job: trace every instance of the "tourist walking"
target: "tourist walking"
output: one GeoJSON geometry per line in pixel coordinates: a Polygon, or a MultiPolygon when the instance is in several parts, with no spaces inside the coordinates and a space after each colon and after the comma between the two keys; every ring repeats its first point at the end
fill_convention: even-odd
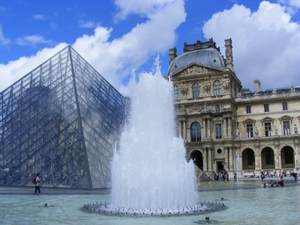
{"type": "Polygon", "coordinates": [[[32,179],[32,183],[33,183],[35,188],[34,190],[34,194],[40,194],[41,190],[40,192],[40,186],[41,180],[38,172],[35,177],[34,175],[33,181],[32,179]]]}

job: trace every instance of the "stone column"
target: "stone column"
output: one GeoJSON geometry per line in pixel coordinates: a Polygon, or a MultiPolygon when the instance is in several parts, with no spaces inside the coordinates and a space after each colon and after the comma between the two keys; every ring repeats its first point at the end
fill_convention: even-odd
{"type": "Polygon", "coordinates": [[[183,122],[184,121],[180,120],[178,122],[178,133],[179,137],[183,138],[183,122]]]}
{"type": "Polygon", "coordinates": [[[275,163],[274,161],[275,165],[275,169],[277,170],[281,170],[281,158],[280,149],[277,147],[275,147],[274,150],[274,157],[275,163]]]}
{"type": "MultiPolygon", "coordinates": [[[[222,139],[226,138],[227,137],[226,132],[226,121],[223,119],[221,123],[221,131],[222,139]]],[[[214,128],[215,130],[215,127],[214,128]]]]}
{"type": "Polygon", "coordinates": [[[215,149],[214,148],[210,148],[211,152],[211,160],[212,170],[215,171],[216,171],[217,167],[216,169],[216,164],[214,158],[215,160],[215,149]]]}
{"type": "Polygon", "coordinates": [[[228,131],[229,137],[232,137],[232,120],[230,116],[228,119],[228,131]]]}
{"type": "Polygon", "coordinates": [[[224,135],[223,138],[227,138],[229,135],[229,128],[228,130],[229,126],[229,122],[228,117],[225,117],[223,120],[223,127],[224,133],[223,131],[224,135]]]}
{"type": "Polygon", "coordinates": [[[225,147],[224,151],[225,149],[225,156],[226,170],[229,171],[230,170],[230,166],[229,153],[229,147],[225,147]]]}
{"type": "Polygon", "coordinates": [[[208,153],[208,148],[205,148],[206,154],[206,170],[209,171],[209,157],[208,159],[209,155],[208,157],[209,151],[208,153]]]}
{"type": "Polygon", "coordinates": [[[206,134],[207,130],[207,128],[205,122],[205,118],[203,118],[202,121],[202,126],[203,130],[202,128],[203,132],[203,134],[201,131],[201,134],[205,140],[207,136],[207,132],[206,134]]]}
{"type": "Polygon", "coordinates": [[[281,152],[279,149],[278,156],[278,167],[281,171],[282,167],[282,161],[281,156],[281,152]]]}
{"type": "Polygon", "coordinates": [[[233,171],[236,171],[236,147],[234,147],[233,149],[232,147],[231,155],[232,153],[232,157],[231,160],[232,158],[232,163],[233,171]]]}
{"type": "Polygon", "coordinates": [[[298,144],[295,144],[294,147],[294,155],[295,163],[295,167],[299,167],[300,165],[300,155],[299,148],[298,144]]]}
{"type": "Polygon", "coordinates": [[[228,147],[229,155],[229,170],[232,171],[234,170],[234,166],[233,168],[234,163],[233,159],[232,148],[230,147],[228,147]]]}
{"type": "Polygon", "coordinates": [[[207,154],[206,150],[203,149],[202,153],[203,159],[203,171],[207,171],[207,161],[206,163],[207,154]]]}
{"type": "Polygon", "coordinates": [[[259,149],[255,149],[254,152],[255,150],[255,170],[259,172],[262,170],[261,159],[261,153],[259,149]]]}
{"type": "Polygon", "coordinates": [[[186,140],[189,142],[191,142],[190,130],[190,126],[189,125],[188,127],[186,123],[186,130],[185,128],[186,132],[186,140]]]}
{"type": "Polygon", "coordinates": [[[208,119],[206,118],[204,119],[205,129],[205,137],[207,140],[208,136],[208,119]]]}
{"type": "Polygon", "coordinates": [[[207,119],[207,125],[208,123],[207,132],[207,138],[211,138],[211,119],[209,119],[211,118],[207,119]]]}
{"type": "Polygon", "coordinates": [[[238,167],[237,168],[240,173],[243,169],[242,166],[242,159],[243,161],[242,156],[240,149],[236,149],[238,150],[236,152],[238,161],[237,162],[238,166],[237,164],[238,167]]]}
{"type": "Polygon", "coordinates": [[[183,139],[187,141],[186,130],[186,120],[183,120],[183,139]]]}
{"type": "Polygon", "coordinates": [[[207,148],[208,150],[208,167],[209,171],[212,171],[212,155],[211,148],[207,148]]]}

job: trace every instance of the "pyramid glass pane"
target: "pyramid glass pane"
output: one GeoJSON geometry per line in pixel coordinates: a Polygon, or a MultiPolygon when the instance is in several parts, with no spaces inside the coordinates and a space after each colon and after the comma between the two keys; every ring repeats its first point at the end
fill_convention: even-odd
{"type": "Polygon", "coordinates": [[[15,83],[0,93],[0,185],[30,185],[33,174],[40,173],[44,185],[82,188],[109,187],[109,165],[112,155],[113,147],[118,139],[120,130],[124,120],[125,98],[114,89],[108,82],[71,48],[67,47],[48,60],[15,83]]]}

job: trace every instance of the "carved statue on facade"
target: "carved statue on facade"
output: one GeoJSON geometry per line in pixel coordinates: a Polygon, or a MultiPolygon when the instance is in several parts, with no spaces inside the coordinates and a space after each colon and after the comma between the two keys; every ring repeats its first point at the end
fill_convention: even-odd
{"type": "Polygon", "coordinates": [[[240,138],[240,131],[238,126],[236,129],[236,138],[240,138]]]}
{"type": "Polygon", "coordinates": [[[205,82],[207,83],[204,83],[204,90],[206,94],[209,94],[211,90],[211,84],[209,82],[205,82]]]}
{"type": "Polygon", "coordinates": [[[228,80],[224,80],[222,83],[223,88],[226,90],[228,90],[230,87],[230,81],[228,80]]]}
{"type": "Polygon", "coordinates": [[[188,92],[188,88],[187,87],[183,87],[182,89],[181,87],[181,92],[182,96],[187,96],[188,92]]]}
{"type": "Polygon", "coordinates": [[[256,137],[259,136],[259,132],[257,127],[258,126],[254,125],[254,134],[256,137]]]}

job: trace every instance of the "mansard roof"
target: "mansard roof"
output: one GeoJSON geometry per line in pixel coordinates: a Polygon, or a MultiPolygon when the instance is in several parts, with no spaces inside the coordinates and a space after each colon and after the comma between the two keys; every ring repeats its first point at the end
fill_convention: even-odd
{"type": "Polygon", "coordinates": [[[186,52],[181,55],[177,57],[172,61],[170,65],[168,75],[172,76],[188,66],[192,64],[203,65],[210,68],[219,70],[223,70],[226,68],[225,65],[224,60],[222,56],[219,51],[215,48],[209,47],[210,48],[205,48],[186,52]]]}

